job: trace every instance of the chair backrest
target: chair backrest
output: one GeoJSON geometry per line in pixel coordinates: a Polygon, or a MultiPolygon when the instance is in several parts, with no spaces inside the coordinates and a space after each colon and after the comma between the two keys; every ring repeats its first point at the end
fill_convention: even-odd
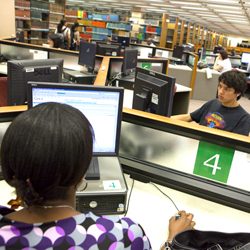
{"type": "Polygon", "coordinates": [[[0,77],[0,106],[7,106],[7,77],[0,77]]]}

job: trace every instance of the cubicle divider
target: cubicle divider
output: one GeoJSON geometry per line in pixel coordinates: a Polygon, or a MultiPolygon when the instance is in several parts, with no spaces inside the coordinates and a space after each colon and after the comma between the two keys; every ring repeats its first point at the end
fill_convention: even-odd
{"type": "MultiPolygon", "coordinates": [[[[250,193],[249,176],[250,172],[249,165],[250,158],[249,137],[228,132],[218,130],[180,121],[165,117],[131,109],[123,108],[123,117],[120,142],[119,158],[124,172],[130,175],[130,177],[143,182],[154,182],[171,188],[247,212],[250,212],[250,193]]],[[[8,125],[16,116],[27,109],[27,106],[0,107],[0,128],[8,125]]]]}
{"type": "Polygon", "coordinates": [[[250,173],[249,164],[250,158],[249,137],[196,125],[189,123],[174,120],[170,118],[155,115],[129,109],[124,109],[119,156],[124,172],[130,175],[131,177],[144,182],[153,182],[184,192],[248,212],[250,212],[250,186],[248,178],[250,173]]]}

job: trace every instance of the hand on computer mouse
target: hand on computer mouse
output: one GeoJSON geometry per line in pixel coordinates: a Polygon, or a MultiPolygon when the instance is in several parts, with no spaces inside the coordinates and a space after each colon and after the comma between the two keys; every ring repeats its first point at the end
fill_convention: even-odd
{"type": "Polygon", "coordinates": [[[172,216],[169,221],[169,230],[168,241],[172,241],[175,235],[181,232],[186,230],[193,229],[195,225],[195,223],[193,220],[194,215],[190,213],[186,213],[185,211],[182,211],[178,212],[178,217],[176,216],[172,216]]]}

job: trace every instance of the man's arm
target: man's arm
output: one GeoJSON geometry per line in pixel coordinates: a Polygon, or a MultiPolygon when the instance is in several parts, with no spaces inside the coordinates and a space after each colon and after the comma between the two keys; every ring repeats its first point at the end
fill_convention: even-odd
{"type": "Polygon", "coordinates": [[[179,115],[175,115],[170,117],[177,120],[179,120],[188,122],[192,122],[193,121],[190,115],[191,114],[183,114],[179,115]]]}

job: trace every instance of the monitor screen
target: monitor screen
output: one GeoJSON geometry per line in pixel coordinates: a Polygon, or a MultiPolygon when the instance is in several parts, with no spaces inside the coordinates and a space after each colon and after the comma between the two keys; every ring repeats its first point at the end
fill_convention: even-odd
{"type": "Polygon", "coordinates": [[[195,58],[195,56],[190,54],[188,54],[188,64],[187,62],[188,66],[194,66],[195,58]]]}
{"type": "Polygon", "coordinates": [[[138,51],[139,50],[135,49],[126,48],[124,52],[123,63],[122,70],[124,75],[126,75],[135,70],[137,65],[137,59],[138,51]]]}
{"type": "Polygon", "coordinates": [[[119,148],[119,142],[121,123],[121,119],[123,99],[123,88],[88,86],[90,85],[68,84],[45,83],[31,82],[28,86],[28,106],[32,107],[45,102],[56,102],[68,104],[80,110],[87,118],[90,122],[93,128],[95,136],[93,151],[95,155],[117,155],[119,148]]]}
{"type": "Polygon", "coordinates": [[[171,116],[172,112],[173,98],[174,96],[175,78],[166,75],[161,73],[150,70],[137,67],[136,70],[133,99],[133,106],[132,104],[133,109],[136,109],[165,116],[171,116]]]}
{"type": "Polygon", "coordinates": [[[209,66],[213,66],[216,58],[216,56],[208,55],[206,55],[206,61],[208,65],[209,66]]]}
{"type": "Polygon", "coordinates": [[[241,63],[245,63],[248,64],[250,61],[250,53],[243,52],[241,58],[241,63]]]}
{"type": "Polygon", "coordinates": [[[81,40],[79,48],[79,53],[78,64],[86,67],[89,72],[93,72],[95,67],[96,46],[96,44],[94,43],[89,43],[81,40]]]}
{"type": "Polygon", "coordinates": [[[121,46],[122,48],[129,47],[130,43],[130,37],[119,36],[117,37],[117,41],[120,45],[121,43],[121,46]]]}
{"type": "Polygon", "coordinates": [[[9,106],[26,104],[27,100],[27,81],[52,82],[60,82],[62,79],[63,63],[63,59],[44,59],[32,60],[9,60],[7,64],[8,80],[8,104],[9,106]]]}
{"type": "Polygon", "coordinates": [[[198,51],[199,60],[205,60],[206,58],[206,49],[202,47],[202,49],[201,47],[198,51]]]}
{"type": "Polygon", "coordinates": [[[120,44],[113,44],[101,43],[97,43],[97,53],[98,55],[111,56],[119,56],[120,54],[121,47],[120,44]]]}
{"type": "Polygon", "coordinates": [[[182,56],[184,51],[184,47],[182,46],[176,45],[173,50],[172,57],[173,57],[177,58],[182,59],[182,56]]]}

